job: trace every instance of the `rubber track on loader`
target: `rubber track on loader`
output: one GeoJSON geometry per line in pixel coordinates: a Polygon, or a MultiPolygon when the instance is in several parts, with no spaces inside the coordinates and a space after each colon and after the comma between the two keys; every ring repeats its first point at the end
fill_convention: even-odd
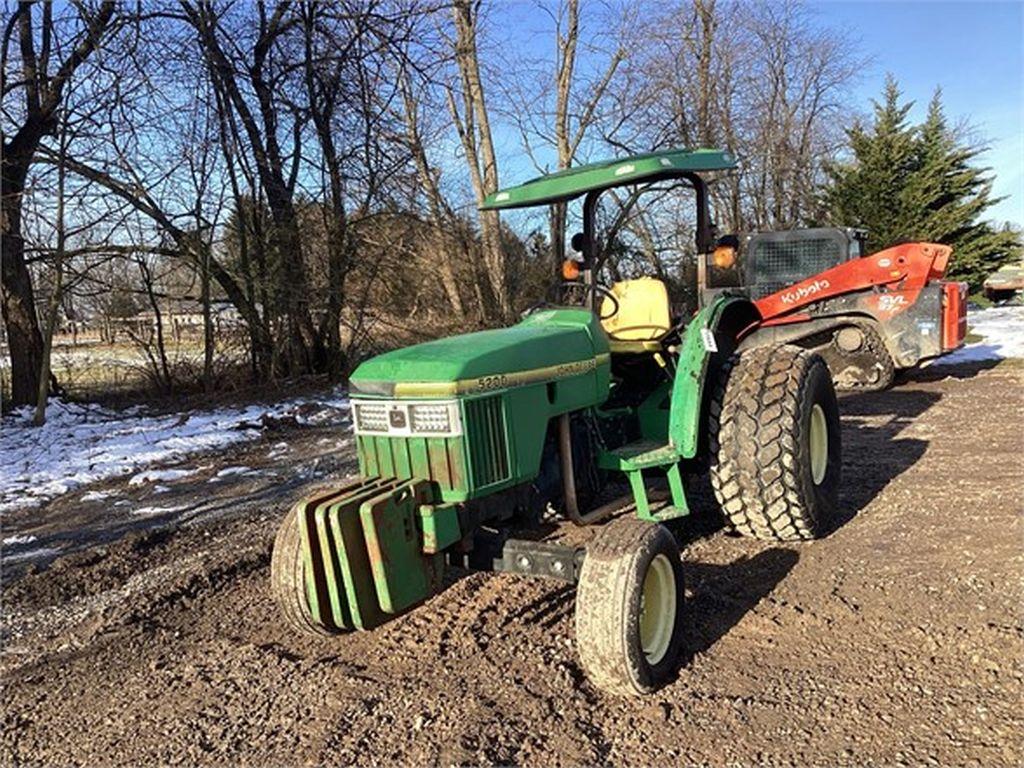
{"type": "MultiPolygon", "coordinates": [[[[836,382],[836,389],[840,391],[856,391],[867,392],[884,390],[891,386],[895,375],[895,365],[887,347],[878,332],[868,324],[857,324],[863,335],[865,348],[858,356],[871,361],[878,371],[876,380],[869,382],[854,381],[850,382],[836,382]]],[[[831,352],[841,361],[843,356],[841,352],[831,352]]],[[[832,345],[837,344],[833,338],[832,345]]],[[[829,356],[825,355],[828,363],[829,356]]]]}

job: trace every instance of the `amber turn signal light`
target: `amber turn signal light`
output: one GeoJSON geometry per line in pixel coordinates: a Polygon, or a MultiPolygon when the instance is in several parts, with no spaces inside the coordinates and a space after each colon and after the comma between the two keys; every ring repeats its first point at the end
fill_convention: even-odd
{"type": "Polygon", "coordinates": [[[563,261],[561,270],[563,278],[568,281],[573,281],[578,279],[580,275],[580,262],[572,259],[568,259],[563,261]]]}
{"type": "Polygon", "coordinates": [[[721,269],[728,269],[734,267],[736,260],[736,249],[729,246],[720,246],[715,248],[712,258],[712,262],[715,267],[721,269]]]}

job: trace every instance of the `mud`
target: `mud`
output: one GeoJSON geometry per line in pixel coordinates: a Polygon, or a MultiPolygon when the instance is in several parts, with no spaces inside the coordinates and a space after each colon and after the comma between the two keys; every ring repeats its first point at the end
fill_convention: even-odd
{"type": "MultiPolygon", "coordinates": [[[[350,456],[334,456],[328,470],[291,483],[280,473],[264,492],[211,513],[97,538],[60,530],[60,502],[40,512],[49,535],[77,543],[48,569],[26,573],[6,569],[3,593],[3,720],[0,759],[4,764],[599,764],[1022,764],[1024,755],[1021,697],[1024,671],[1022,486],[1024,435],[1024,369],[1005,364],[991,370],[932,371],[891,391],[843,397],[844,485],[842,526],[824,540],[795,547],[730,537],[703,518],[680,528],[688,580],[687,656],[676,681],[650,698],[625,700],[604,696],[586,682],[573,652],[573,590],[557,582],[455,571],[444,594],[373,633],[326,639],[300,638],[282,627],[267,591],[270,542],[286,502],[310,485],[350,471],[350,456]]],[[[97,517],[82,513],[72,528],[92,530],[97,517]]],[[[195,503],[212,501],[208,485],[191,490],[195,503]]]]}

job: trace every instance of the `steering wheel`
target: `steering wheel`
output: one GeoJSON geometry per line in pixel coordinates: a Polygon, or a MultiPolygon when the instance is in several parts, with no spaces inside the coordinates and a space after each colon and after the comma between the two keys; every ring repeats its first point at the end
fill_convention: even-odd
{"type": "Polygon", "coordinates": [[[605,315],[598,309],[598,318],[603,321],[609,319],[618,313],[620,307],[617,298],[609,288],[599,284],[589,284],[582,281],[563,281],[553,284],[548,287],[543,300],[529,307],[524,314],[530,314],[539,309],[566,306],[575,306],[576,302],[566,304],[569,292],[579,292],[578,302],[581,306],[585,302],[587,293],[591,290],[605,298],[611,302],[611,311],[605,315]]]}

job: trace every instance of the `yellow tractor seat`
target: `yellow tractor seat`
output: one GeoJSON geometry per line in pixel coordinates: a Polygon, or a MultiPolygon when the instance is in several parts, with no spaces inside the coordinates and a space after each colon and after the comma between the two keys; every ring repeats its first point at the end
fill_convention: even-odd
{"type": "Polygon", "coordinates": [[[672,329],[668,294],[665,284],[658,279],[645,277],[616,283],[609,289],[618,303],[618,311],[612,314],[615,307],[609,296],[603,299],[601,307],[602,325],[609,338],[611,352],[656,352],[661,350],[661,339],[672,329]]]}

